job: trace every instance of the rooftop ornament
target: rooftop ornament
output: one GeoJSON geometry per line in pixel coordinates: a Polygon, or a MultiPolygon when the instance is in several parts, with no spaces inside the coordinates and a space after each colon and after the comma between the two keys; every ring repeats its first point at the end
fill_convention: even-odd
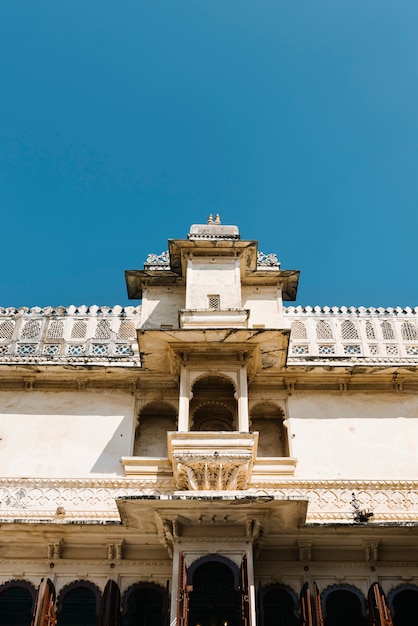
{"type": "Polygon", "coordinates": [[[169,254],[168,250],[158,255],[154,253],[148,254],[147,258],[144,264],[145,269],[160,270],[165,270],[170,269],[170,261],[169,254]]]}
{"type": "Polygon", "coordinates": [[[210,224],[221,225],[221,219],[219,214],[216,214],[214,219],[212,214],[209,214],[207,221],[207,224],[210,224]]]}
{"type": "Polygon", "coordinates": [[[280,263],[278,259],[276,254],[272,253],[266,254],[260,251],[257,254],[257,266],[265,268],[273,268],[280,269],[280,263]]]}

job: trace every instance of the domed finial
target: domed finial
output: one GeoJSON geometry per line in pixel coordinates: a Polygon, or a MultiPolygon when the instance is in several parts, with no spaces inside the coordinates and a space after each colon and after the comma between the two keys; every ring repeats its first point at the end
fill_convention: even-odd
{"type": "Polygon", "coordinates": [[[207,220],[207,224],[213,224],[213,215],[211,214],[210,213],[207,220]]]}
{"type": "Polygon", "coordinates": [[[218,225],[222,224],[221,223],[220,215],[218,214],[216,214],[214,223],[218,225]]]}

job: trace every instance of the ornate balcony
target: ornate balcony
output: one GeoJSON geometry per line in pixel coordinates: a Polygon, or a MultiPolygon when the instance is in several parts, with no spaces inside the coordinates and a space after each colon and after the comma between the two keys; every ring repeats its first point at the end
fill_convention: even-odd
{"type": "Polygon", "coordinates": [[[174,479],[179,490],[214,490],[218,491],[246,489],[251,479],[252,468],[255,460],[259,433],[223,432],[170,432],[168,436],[168,455],[172,464],[174,479]]]}

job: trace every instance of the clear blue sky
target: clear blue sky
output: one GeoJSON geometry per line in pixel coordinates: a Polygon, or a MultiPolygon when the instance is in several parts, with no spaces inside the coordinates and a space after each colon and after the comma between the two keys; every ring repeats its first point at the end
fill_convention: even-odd
{"type": "Polygon", "coordinates": [[[220,212],[223,223],[239,224],[242,238],[259,239],[261,251],[277,253],[284,269],[301,269],[298,305],[417,306],[418,102],[418,1],[374,0],[43,0],[36,2],[2,0],[0,7],[1,96],[0,101],[0,215],[2,260],[0,306],[127,304],[123,270],[141,268],[148,253],[164,251],[168,237],[185,237],[191,223],[204,223],[209,213],[220,212]]]}

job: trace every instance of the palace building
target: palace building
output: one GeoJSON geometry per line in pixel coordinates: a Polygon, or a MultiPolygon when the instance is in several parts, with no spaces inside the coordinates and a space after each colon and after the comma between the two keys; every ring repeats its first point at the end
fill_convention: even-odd
{"type": "Polygon", "coordinates": [[[0,308],[0,626],[191,626],[410,626],[418,620],[418,308],[294,307],[300,272],[281,268],[276,255],[259,252],[257,240],[241,240],[237,226],[221,225],[219,216],[193,226],[185,239],[169,239],[167,253],[149,255],[142,269],[126,271],[126,285],[133,307],[0,308]]]}

